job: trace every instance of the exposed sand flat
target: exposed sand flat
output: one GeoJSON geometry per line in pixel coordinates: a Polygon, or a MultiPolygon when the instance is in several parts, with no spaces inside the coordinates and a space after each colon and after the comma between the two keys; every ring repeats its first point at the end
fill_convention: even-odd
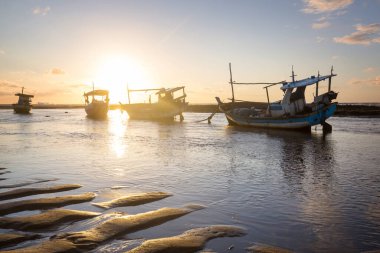
{"type": "Polygon", "coordinates": [[[38,180],[30,182],[21,183],[17,184],[6,185],[2,185],[1,184],[0,189],[9,188],[13,188],[25,186],[39,183],[54,181],[59,180],[57,179],[41,179],[43,180],[38,180]]]}
{"type": "Polygon", "coordinates": [[[293,251],[286,249],[274,246],[262,244],[260,244],[259,243],[247,248],[247,252],[254,253],[292,253],[293,251]]]}
{"type": "Polygon", "coordinates": [[[106,202],[92,203],[92,205],[103,208],[108,209],[115,207],[130,206],[134,206],[148,203],[160,200],[168,197],[173,195],[163,192],[148,192],[146,193],[142,193],[134,194],[123,197],[106,202]]]}
{"type": "Polygon", "coordinates": [[[65,222],[69,222],[91,218],[100,215],[101,213],[84,211],[61,209],[55,209],[53,210],[49,210],[40,214],[33,215],[29,216],[19,217],[0,217],[0,228],[10,228],[18,230],[28,230],[45,228],[61,224],[65,222]]]}
{"type": "Polygon", "coordinates": [[[105,222],[94,228],[85,231],[61,234],[56,236],[57,239],[66,239],[76,244],[82,244],[84,243],[96,247],[98,244],[120,235],[134,232],[140,230],[159,225],[168,221],[175,219],[192,212],[196,210],[193,209],[185,208],[162,208],[160,209],[134,215],[128,215],[112,219],[105,222]]]}
{"type": "Polygon", "coordinates": [[[220,225],[218,226],[213,226],[202,228],[193,229],[186,232],[180,235],[171,237],[158,239],[154,239],[146,241],[138,247],[137,247],[127,252],[130,253],[173,253],[178,252],[185,253],[196,252],[201,249],[205,246],[206,242],[212,239],[220,237],[233,237],[245,235],[244,229],[238,227],[230,226],[224,226],[220,225]]]}
{"type": "Polygon", "coordinates": [[[96,194],[94,193],[85,193],[77,195],[70,195],[58,197],[50,198],[45,198],[26,200],[17,201],[5,203],[0,206],[0,215],[4,215],[17,212],[31,210],[37,210],[53,208],[60,207],[67,205],[85,202],[90,201],[95,198],[96,194]]]}
{"type": "Polygon", "coordinates": [[[72,242],[65,240],[61,240],[55,239],[53,240],[49,240],[37,245],[29,247],[16,249],[7,251],[1,251],[1,253],[75,253],[80,252],[82,251],[78,250],[76,244],[75,246],[72,242]]]}
{"type": "Polygon", "coordinates": [[[162,224],[170,220],[175,219],[192,212],[196,210],[186,208],[162,208],[154,211],[132,215],[121,216],[107,221],[94,228],[85,231],[59,234],[57,236],[53,236],[50,240],[37,245],[25,248],[2,252],[38,253],[42,252],[47,253],[79,252],[95,248],[100,244],[117,236],[138,231],[144,229],[162,224]]]}
{"type": "Polygon", "coordinates": [[[41,237],[38,235],[19,234],[0,234],[0,248],[2,248],[17,244],[28,240],[33,240],[41,237]]]}
{"type": "Polygon", "coordinates": [[[27,196],[40,194],[49,193],[59,192],[63,191],[67,191],[75,189],[82,187],[81,185],[77,184],[63,184],[65,185],[60,185],[48,187],[40,188],[25,188],[13,190],[1,193],[0,194],[0,200],[5,200],[14,198],[18,198],[27,196]]]}

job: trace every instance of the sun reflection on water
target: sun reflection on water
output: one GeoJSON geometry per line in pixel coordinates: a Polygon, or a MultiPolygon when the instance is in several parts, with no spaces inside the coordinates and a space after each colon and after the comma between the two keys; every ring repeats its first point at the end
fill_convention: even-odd
{"type": "Polygon", "coordinates": [[[124,137],[125,137],[126,129],[127,127],[126,122],[128,118],[128,117],[127,113],[124,113],[119,110],[112,110],[108,112],[109,123],[108,126],[108,131],[110,135],[110,143],[109,141],[110,148],[115,154],[117,158],[122,158],[124,155],[128,145],[127,144],[124,137]]]}

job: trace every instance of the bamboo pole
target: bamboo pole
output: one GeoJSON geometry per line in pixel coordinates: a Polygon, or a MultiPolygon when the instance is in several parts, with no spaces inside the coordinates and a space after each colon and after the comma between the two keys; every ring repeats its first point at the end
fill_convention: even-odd
{"type": "Polygon", "coordinates": [[[232,93],[232,103],[236,102],[235,101],[234,92],[233,82],[232,75],[231,63],[229,63],[230,78],[230,81],[232,93]]]}

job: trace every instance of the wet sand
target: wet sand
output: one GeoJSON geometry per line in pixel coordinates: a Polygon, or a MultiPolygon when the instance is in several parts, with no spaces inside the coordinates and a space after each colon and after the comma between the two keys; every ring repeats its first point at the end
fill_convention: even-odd
{"type": "Polygon", "coordinates": [[[67,191],[79,188],[81,187],[81,185],[75,184],[67,184],[63,185],[58,185],[49,187],[41,188],[26,188],[18,189],[1,193],[0,194],[0,200],[6,200],[15,198],[19,198],[27,196],[40,194],[47,193],[51,193],[58,192],[67,191]]]}
{"type": "Polygon", "coordinates": [[[25,230],[42,229],[60,225],[64,223],[69,222],[92,218],[97,216],[102,213],[83,211],[62,209],[52,209],[39,214],[29,216],[15,217],[0,217],[0,228],[11,228],[17,230],[25,230]]]}
{"type": "Polygon", "coordinates": [[[256,244],[247,248],[247,252],[254,253],[292,253],[293,251],[274,246],[263,244],[256,244]]]}
{"type": "Polygon", "coordinates": [[[60,207],[67,205],[79,203],[86,202],[90,201],[95,198],[96,195],[93,193],[84,193],[77,195],[69,195],[60,197],[50,198],[44,198],[18,201],[5,203],[0,206],[0,215],[4,215],[24,211],[37,210],[53,208],[60,207]]]}
{"type": "Polygon", "coordinates": [[[0,189],[9,188],[15,188],[29,185],[41,183],[53,181],[59,180],[57,179],[38,179],[36,180],[35,180],[28,182],[16,184],[2,185],[1,184],[0,189]]]}
{"type": "MultiPolygon", "coordinates": [[[[179,208],[165,207],[150,211],[131,215],[117,213],[105,214],[94,212],[64,209],[54,209],[45,211],[39,214],[9,217],[0,217],[0,228],[27,231],[37,230],[42,232],[46,229],[53,227],[57,228],[67,222],[77,222],[81,220],[104,216],[106,221],[82,231],[61,233],[57,230],[51,238],[47,238],[40,243],[25,247],[11,249],[3,252],[12,252],[35,253],[44,252],[48,253],[69,252],[81,252],[94,249],[110,241],[135,232],[158,226],[204,208],[204,206],[196,204],[189,204],[179,208]]],[[[137,246],[129,252],[193,252],[203,249],[207,241],[220,237],[229,237],[242,236],[246,233],[242,228],[218,225],[189,230],[179,236],[148,240],[137,246]]],[[[95,198],[95,194],[90,192],[76,195],[68,195],[59,197],[30,199],[3,203],[0,207],[0,216],[29,210],[41,210],[63,206],[71,204],[88,202],[95,198]]],[[[94,203],[92,204],[106,209],[116,207],[137,206],[163,199],[173,195],[163,192],[144,192],[137,194],[132,194],[106,202],[94,203]]],[[[75,184],[67,184],[47,187],[29,188],[23,188],[0,193],[1,200],[77,189],[82,186],[75,184]]],[[[28,234],[2,233],[0,237],[0,243],[2,247],[9,247],[28,240],[33,240],[42,237],[37,234],[28,234]]],[[[39,180],[43,183],[47,180],[39,180]]]]}
{"type": "Polygon", "coordinates": [[[40,236],[36,234],[28,235],[30,234],[15,234],[11,233],[13,234],[0,234],[0,249],[1,249],[8,246],[17,244],[25,241],[32,240],[40,238],[40,236]]]}
{"type": "Polygon", "coordinates": [[[92,205],[106,209],[108,209],[116,207],[131,206],[135,206],[144,204],[156,201],[172,196],[173,195],[163,192],[149,192],[145,193],[142,193],[130,195],[106,202],[92,203],[92,205]]]}
{"type": "Polygon", "coordinates": [[[245,233],[243,229],[238,227],[230,226],[209,226],[211,227],[193,229],[186,232],[180,235],[166,238],[154,239],[145,241],[142,245],[127,252],[134,253],[158,253],[167,252],[167,253],[174,252],[191,253],[203,249],[207,241],[215,238],[226,237],[232,237],[243,236],[245,233]]]}

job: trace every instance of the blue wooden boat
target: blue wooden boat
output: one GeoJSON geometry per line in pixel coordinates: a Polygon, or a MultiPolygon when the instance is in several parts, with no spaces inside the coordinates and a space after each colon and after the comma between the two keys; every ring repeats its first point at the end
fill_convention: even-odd
{"type": "Polygon", "coordinates": [[[337,75],[333,73],[333,68],[331,68],[331,74],[323,76],[319,75],[295,81],[294,71],[292,69],[292,81],[288,82],[284,81],[272,83],[240,83],[232,81],[231,63],[230,66],[230,81],[232,92],[232,102],[224,103],[216,96],[220,111],[224,113],[230,125],[234,125],[248,127],[277,128],[283,129],[302,130],[306,130],[310,131],[311,127],[317,125],[322,125],[325,132],[330,132],[333,128],[325,121],[333,115],[337,107],[337,102],[331,102],[337,98],[337,93],[331,90],[331,78],[337,75]],[[266,89],[267,97],[267,108],[260,110],[248,105],[246,100],[243,104],[234,98],[234,85],[267,85],[262,88],[266,89]],[[270,103],[269,98],[268,88],[275,85],[283,85],[279,88],[285,92],[282,100],[270,103]],[[305,91],[307,87],[315,84],[316,87],[314,100],[308,104],[305,99],[305,91]],[[319,95],[319,83],[328,79],[328,92],[319,95]]]}

